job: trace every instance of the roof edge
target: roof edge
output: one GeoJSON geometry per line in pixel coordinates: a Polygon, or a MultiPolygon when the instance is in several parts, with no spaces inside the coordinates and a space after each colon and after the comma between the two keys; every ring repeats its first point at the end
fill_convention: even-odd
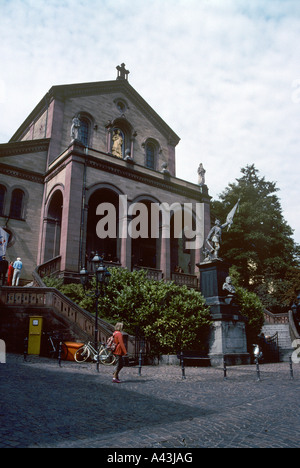
{"type": "Polygon", "coordinates": [[[22,154],[27,153],[44,151],[48,151],[50,139],[46,138],[47,139],[26,140],[20,141],[16,141],[5,143],[0,144],[0,157],[22,154]]]}

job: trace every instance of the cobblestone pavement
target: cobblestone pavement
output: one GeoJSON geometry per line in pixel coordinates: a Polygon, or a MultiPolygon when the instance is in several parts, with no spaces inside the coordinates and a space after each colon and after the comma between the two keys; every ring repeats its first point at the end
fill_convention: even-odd
{"type": "Polygon", "coordinates": [[[112,384],[112,367],[100,366],[99,375],[93,363],[78,364],[74,362],[63,362],[61,369],[55,360],[30,356],[24,361],[22,356],[8,354],[6,364],[0,364],[0,387],[1,395],[0,418],[0,447],[15,448],[33,447],[48,448],[126,448],[179,449],[192,448],[273,448],[300,448],[300,364],[294,364],[294,380],[290,379],[289,363],[267,364],[261,366],[261,382],[257,381],[255,366],[238,366],[228,368],[227,381],[223,379],[223,369],[186,367],[186,380],[182,380],[180,366],[144,366],[140,377],[136,367],[126,367],[121,371],[122,384],[112,384]]]}

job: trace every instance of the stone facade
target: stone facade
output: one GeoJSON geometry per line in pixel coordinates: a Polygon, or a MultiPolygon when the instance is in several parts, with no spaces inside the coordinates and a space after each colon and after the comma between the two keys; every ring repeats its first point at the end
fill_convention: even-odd
{"type": "MultiPolygon", "coordinates": [[[[0,145],[0,188],[3,194],[0,222],[11,234],[7,257],[12,260],[19,255],[24,261],[23,278],[30,279],[34,267],[61,255],[61,274],[77,273],[95,251],[105,254],[106,259],[129,269],[137,266],[160,271],[165,279],[170,279],[175,266],[180,264],[186,274],[195,275],[197,271],[196,265],[200,260],[200,247],[210,228],[209,196],[206,185],[199,186],[176,178],[175,151],[179,138],[175,133],[131,86],[126,78],[119,76],[117,80],[112,81],[52,87],[13,136],[9,143],[0,145]],[[128,213],[134,203],[142,203],[149,209],[152,204],[192,204],[192,219],[196,219],[195,205],[199,203],[201,222],[198,246],[196,250],[186,248],[186,239],[164,236],[167,227],[160,222],[158,239],[133,239],[125,234],[134,215],[128,213]],[[115,207],[117,215],[117,238],[99,239],[96,233],[97,222],[100,218],[96,214],[97,207],[104,202],[115,207]],[[22,215],[11,217],[11,197],[14,189],[22,190],[22,215]],[[121,157],[115,156],[112,151],[113,138],[117,131],[122,136],[121,157]],[[127,208],[122,211],[120,205],[120,197],[126,197],[127,208]],[[74,118],[80,121],[80,127],[72,133],[74,118]]],[[[152,222],[149,217],[149,231],[152,222]]]]}

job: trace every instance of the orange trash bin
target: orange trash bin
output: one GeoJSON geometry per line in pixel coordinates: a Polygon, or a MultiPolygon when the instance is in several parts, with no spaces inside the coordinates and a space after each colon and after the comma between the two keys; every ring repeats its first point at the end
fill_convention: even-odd
{"type": "Polygon", "coordinates": [[[70,342],[65,342],[66,347],[67,345],[68,351],[68,352],[66,360],[69,361],[75,361],[75,359],[74,357],[77,350],[84,345],[84,343],[70,342]]]}

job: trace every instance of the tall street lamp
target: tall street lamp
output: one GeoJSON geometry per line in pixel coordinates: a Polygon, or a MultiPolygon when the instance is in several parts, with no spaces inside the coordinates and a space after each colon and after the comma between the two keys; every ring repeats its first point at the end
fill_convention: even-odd
{"type": "MultiPolygon", "coordinates": [[[[105,266],[103,262],[103,258],[96,254],[92,260],[93,270],[94,271],[90,274],[94,274],[96,279],[96,288],[89,297],[94,297],[96,301],[95,320],[95,348],[97,352],[97,370],[99,373],[99,356],[98,343],[99,339],[98,334],[98,311],[99,297],[104,296],[106,288],[109,282],[111,274],[105,266]]],[[[80,280],[82,285],[85,290],[88,286],[90,273],[88,272],[86,268],[82,268],[80,272],[80,280]]]]}

